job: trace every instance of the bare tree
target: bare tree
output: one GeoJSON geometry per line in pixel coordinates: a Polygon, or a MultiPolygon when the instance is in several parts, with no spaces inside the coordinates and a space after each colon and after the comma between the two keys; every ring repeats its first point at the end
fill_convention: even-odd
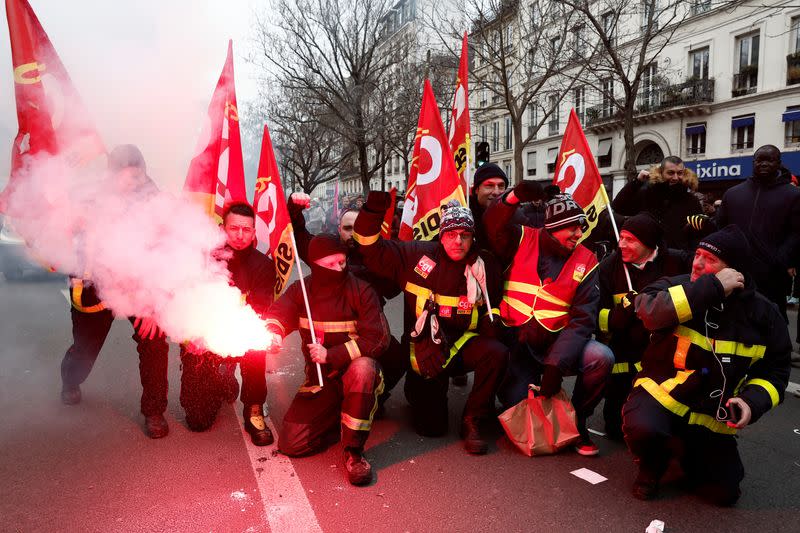
{"type": "MultiPolygon", "coordinates": [[[[478,123],[507,114],[510,118],[512,129],[512,146],[515,171],[512,182],[519,183],[523,178],[523,152],[525,147],[551,119],[559,109],[550,102],[560,103],[571,90],[576,82],[575,72],[567,70],[573,57],[572,42],[563,37],[570,33],[576,22],[572,12],[562,8],[560,3],[547,0],[533,0],[527,3],[516,0],[468,0],[466,11],[472,27],[469,36],[472,65],[470,88],[472,95],[478,94],[478,105],[470,110],[478,123]]],[[[448,18],[440,11],[434,11],[428,25],[437,30],[443,45],[450,47],[459,42],[465,22],[462,18],[452,18],[443,26],[441,20],[448,18]]],[[[453,55],[461,51],[451,48],[453,55]]],[[[473,139],[478,138],[473,130],[473,139]]]]}
{"type": "Polygon", "coordinates": [[[383,110],[372,103],[380,81],[402,57],[403,43],[398,40],[388,45],[382,37],[383,24],[382,18],[393,4],[387,0],[278,0],[269,12],[255,18],[259,54],[254,60],[276,77],[278,84],[292,91],[300,91],[319,113],[319,117],[310,117],[325,130],[334,134],[351,148],[364,191],[370,190],[370,180],[386,161],[375,155],[381,153],[379,144],[385,135],[378,127],[383,110]]]}
{"type": "MultiPolygon", "coordinates": [[[[606,0],[599,2],[584,0],[563,0],[563,4],[576,13],[587,30],[586,40],[596,43],[593,53],[583,55],[579,61],[583,67],[582,81],[593,88],[600,97],[600,105],[589,110],[589,121],[600,119],[618,119],[621,123],[625,145],[625,157],[624,170],[629,180],[636,176],[636,168],[634,138],[634,117],[637,111],[646,111],[657,106],[661,97],[658,91],[666,82],[664,77],[656,74],[657,58],[669,43],[682,22],[691,14],[688,3],[682,0],[606,0]]],[[[675,91],[688,90],[707,97],[713,94],[713,86],[675,87],[675,91]]]]}

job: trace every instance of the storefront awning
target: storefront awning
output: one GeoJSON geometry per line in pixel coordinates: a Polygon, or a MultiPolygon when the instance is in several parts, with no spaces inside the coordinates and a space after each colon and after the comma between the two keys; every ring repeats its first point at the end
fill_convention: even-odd
{"type": "Polygon", "coordinates": [[[796,109],[792,110],[788,110],[782,114],[782,122],[791,122],[800,121],[800,109],[796,109]]]}
{"type": "Polygon", "coordinates": [[[734,129],[743,127],[752,126],[755,124],[755,120],[754,116],[749,116],[745,117],[741,117],[732,119],[731,127],[734,129]]]}
{"type": "Polygon", "coordinates": [[[697,124],[695,125],[691,125],[686,127],[685,131],[685,135],[688,136],[701,134],[706,132],[706,124],[697,124]]]}
{"type": "Polygon", "coordinates": [[[607,138],[599,140],[598,148],[596,156],[599,157],[604,157],[609,155],[611,151],[613,142],[611,138],[607,138]]]}

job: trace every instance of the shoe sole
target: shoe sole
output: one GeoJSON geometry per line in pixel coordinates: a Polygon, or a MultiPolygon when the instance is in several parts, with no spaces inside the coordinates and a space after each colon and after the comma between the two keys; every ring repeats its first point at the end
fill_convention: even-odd
{"type": "Polygon", "coordinates": [[[575,451],[580,455],[589,457],[590,456],[595,456],[599,455],[599,449],[595,448],[593,449],[589,449],[574,447],[575,451]]]}

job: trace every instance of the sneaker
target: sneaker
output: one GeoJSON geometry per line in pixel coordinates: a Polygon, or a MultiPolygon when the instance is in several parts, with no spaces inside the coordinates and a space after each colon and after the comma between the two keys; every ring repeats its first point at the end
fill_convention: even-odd
{"type": "Polygon", "coordinates": [[[275,441],[272,432],[266,425],[261,405],[252,405],[244,408],[244,427],[250,436],[253,444],[257,446],[266,446],[271,444],[275,441]]]}
{"type": "Polygon", "coordinates": [[[362,486],[371,483],[373,478],[371,465],[364,457],[361,450],[353,448],[345,448],[344,453],[344,463],[350,484],[357,486],[362,486]]]}
{"type": "Polygon", "coordinates": [[[659,485],[658,481],[655,477],[640,470],[634,483],[631,490],[634,497],[640,500],[650,500],[656,497],[659,485]]]}
{"type": "Polygon", "coordinates": [[[464,417],[462,421],[461,430],[461,437],[464,442],[464,447],[467,452],[474,455],[482,455],[487,453],[488,449],[488,443],[482,436],[480,432],[478,419],[474,417],[464,417]]]}
{"type": "Polygon", "coordinates": [[[586,435],[581,435],[578,441],[575,443],[574,448],[577,453],[583,456],[595,456],[599,454],[599,448],[590,438],[587,433],[586,435]]]}
{"type": "Polygon", "coordinates": [[[800,301],[798,298],[794,297],[787,297],[787,305],[792,306],[797,306],[800,301]]]}
{"type": "Polygon", "coordinates": [[[80,387],[77,385],[67,385],[62,385],[61,398],[62,403],[66,405],[74,405],[80,403],[82,398],[81,393],[80,387]]]}
{"type": "Polygon", "coordinates": [[[162,438],[168,435],[169,431],[169,427],[167,422],[162,413],[157,415],[145,416],[145,434],[152,439],[162,438]]]}

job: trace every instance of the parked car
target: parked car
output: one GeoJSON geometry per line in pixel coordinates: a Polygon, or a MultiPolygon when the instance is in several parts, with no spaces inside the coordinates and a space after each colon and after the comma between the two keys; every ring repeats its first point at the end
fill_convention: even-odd
{"type": "Polygon", "coordinates": [[[9,218],[3,216],[0,220],[0,269],[6,280],[11,281],[21,280],[26,276],[32,276],[42,278],[63,277],[59,274],[54,274],[43,266],[30,258],[27,252],[24,240],[15,232],[9,218]]]}

